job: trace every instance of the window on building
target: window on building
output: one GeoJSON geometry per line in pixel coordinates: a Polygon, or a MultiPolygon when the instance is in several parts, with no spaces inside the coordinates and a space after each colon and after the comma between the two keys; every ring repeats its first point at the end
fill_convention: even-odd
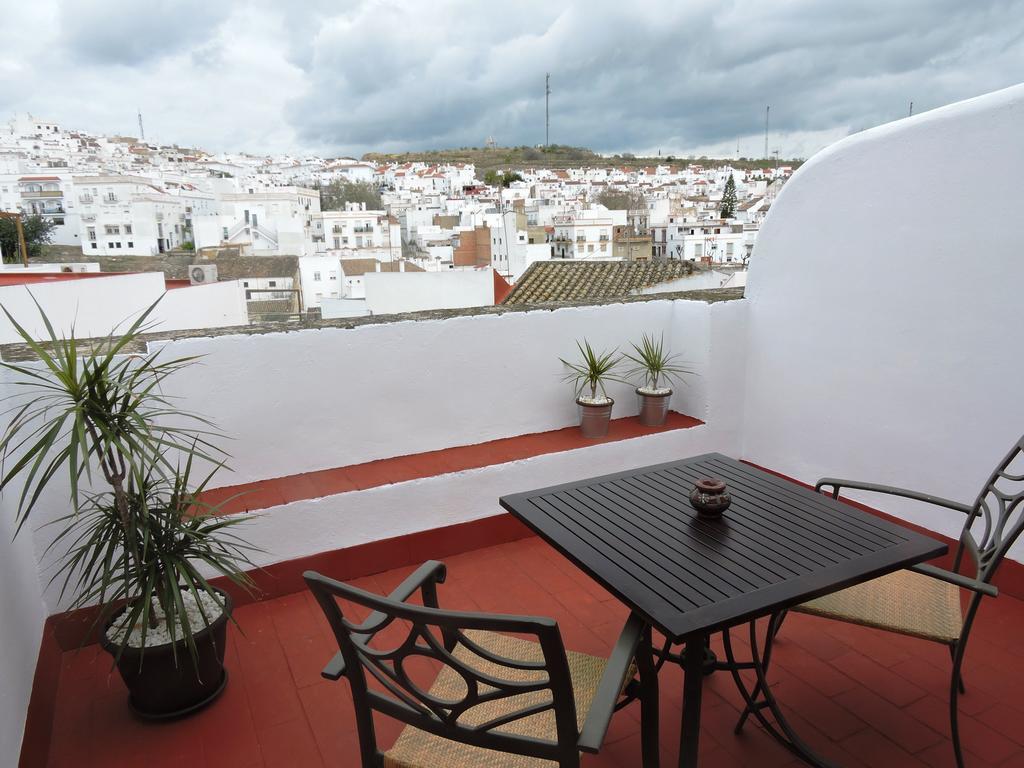
{"type": "Polygon", "coordinates": [[[249,282],[247,281],[243,281],[243,287],[247,288],[248,286],[249,288],[249,282]]]}
{"type": "Polygon", "coordinates": [[[117,249],[121,249],[122,245],[122,243],[121,241],[117,241],[115,242],[115,246],[117,249]]]}
{"type": "Polygon", "coordinates": [[[96,241],[96,232],[95,227],[87,227],[87,234],[88,240],[92,241],[96,241]]]}
{"type": "Polygon", "coordinates": [[[127,247],[130,248],[134,248],[134,244],[133,241],[128,241],[127,243],[127,247]]]}
{"type": "Polygon", "coordinates": [[[116,225],[105,225],[105,234],[110,235],[120,234],[120,227],[116,225]]]}
{"type": "Polygon", "coordinates": [[[276,287],[276,281],[272,280],[268,282],[269,287],[276,287]]]}
{"type": "Polygon", "coordinates": [[[227,241],[229,237],[229,231],[227,227],[223,227],[222,230],[222,240],[227,241]]]}
{"type": "Polygon", "coordinates": [[[124,226],[124,233],[127,234],[133,234],[132,224],[127,224],[125,225],[124,226]]]}
{"type": "Polygon", "coordinates": [[[109,249],[113,249],[114,247],[114,243],[112,242],[108,242],[108,247],[109,249]]]}
{"type": "Polygon", "coordinates": [[[317,282],[321,281],[321,272],[317,271],[314,271],[313,276],[314,281],[318,281],[317,282]]]}
{"type": "Polygon", "coordinates": [[[338,280],[337,279],[337,275],[335,272],[331,271],[330,273],[329,271],[329,280],[334,281],[338,280]]]}
{"type": "Polygon", "coordinates": [[[91,248],[94,249],[95,249],[99,246],[98,245],[96,242],[92,242],[91,244],[91,248]]]}
{"type": "Polygon", "coordinates": [[[333,241],[333,246],[336,250],[340,248],[340,238],[334,236],[333,241]]]}
{"type": "Polygon", "coordinates": [[[60,217],[54,217],[52,220],[54,225],[60,226],[64,225],[65,221],[64,218],[60,217]]]}

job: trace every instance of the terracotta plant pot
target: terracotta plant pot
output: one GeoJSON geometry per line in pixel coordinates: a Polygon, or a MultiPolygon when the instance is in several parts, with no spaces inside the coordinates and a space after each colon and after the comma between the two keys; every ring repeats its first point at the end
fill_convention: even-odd
{"type": "MultiPolygon", "coordinates": [[[[223,663],[226,644],[226,630],[233,604],[230,596],[220,590],[216,590],[225,600],[225,611],[213,623],[194,635],[199,664],[194,662],[184,641],[179,639],[176,643],[142,649],[126,647],[116,665],[129,691],[129,706],[139,716],[149,719],[165,719],[179,717],[199,710],[217,698],[226,686],[227,674],[223,663]]],[[[108,621],[100,637],[100,645],[115,658],[119,647],[108,639],[105,631],[121,616],[120,612],[108,621]]]]}
{"type": "Polygon", "coordinates": [[[614,402],[610,397],[606,402],[599,404],[592,404],[584,402],[579,399],[576,401],[580,408],[580,429],[583,437],[591,439],[605,437],[608,431],[608,427],[614,402]]]}
{"type": "Polygon", "coordinates": [[[663,426],[666,420],[672,393],[672,389],[660,394],[653,394],[645,392],[639,387],[636,391],[640,401],[639,419],[640,423],[646,426],[663,426]]]}

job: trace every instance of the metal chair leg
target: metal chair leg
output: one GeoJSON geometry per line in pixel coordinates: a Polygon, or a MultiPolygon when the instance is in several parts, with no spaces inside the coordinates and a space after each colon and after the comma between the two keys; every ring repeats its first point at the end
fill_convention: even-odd
{"type": "Polygon", "coordinates": [[[954,665],[950,688],[950,709],[951,737],[956,761],[958,768],[965,768],[960,740],[958,718],[958,696],[962,686],[960,678],[960,666],[962,659],[962,654],[954,653],[954,665]]]}
{"type": "MultiPolygon", "coordinates": [[[[954,671],[957,686],[960,694],[965,694],[966,692],[962,672],[954,671]]],[[[956,656],[956,644],[949,644],[949,649],[951,658],[955,666],[956,656]]]]}

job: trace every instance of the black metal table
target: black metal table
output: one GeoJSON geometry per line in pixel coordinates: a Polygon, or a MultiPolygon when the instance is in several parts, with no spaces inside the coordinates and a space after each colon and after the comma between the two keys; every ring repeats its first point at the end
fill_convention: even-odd
{"type": "Polygon", "coordinates": [[[790,606],[946,553],[944,544],[733,459],[715,453],[502,497],[501,504],[672,642],[701,652],[685,654],[680,766],[695,766],[697,760],[705,643],[711,633],[722,631],[734,678],[750,710],[775,737],[808,762],[824,764],[795,736],[779,710],[765,678],[769,651],[760,657],[754,619],[771,616],[766,649],[777,617],[790,606]],[[695,479],[709,476],[724,479],[733,497],[732,505],[720,520],[699,519],[688,498],[695,479]],[[742,665],[733,658],[728,629],[749,621],[753,659],[742,665]],[[737,668],[755,669],[757,682],[752,692],[744,685],[737,668]],[[764,715],[765,708],[773,714],[774,725],[764,715]]]}

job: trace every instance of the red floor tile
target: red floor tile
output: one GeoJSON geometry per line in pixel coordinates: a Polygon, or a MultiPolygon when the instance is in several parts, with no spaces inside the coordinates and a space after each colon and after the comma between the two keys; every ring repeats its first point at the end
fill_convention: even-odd
{"type": "MultiPolygon", "coordinates": [[[[49,766],[80,768],[149,765],[161,768],[357,765],[358,745],[348,683],[323,681],[318,672],[336,648],[325,619],[307,592],[301,592],[236,608],[228,655],[229,683],[224,695],[205,711],[178,722],[156,724],[139,721],[127,710],[125,689],[105,654],[94,646],[62,655],[49,766]]],[[[894,638],[890,648],[881,632],[791,614],[775,647],[771,676],[774,691],[800,734],[824,755],[848,766],[952,766],[945,692],[950,670],[946,649],[935,644],[894,638]]],[[[527,613],[555,617],[569,650],[608,654],[625,620],[626,610],[604,590],[538,539],[531,537],[446,557],[444,541],[426,542],[424,556],[446,560],[449,578],[439,589],[441,604],[454,609],[527,613]]],[[[1024,766],[1024,711],[1017,703],[1024,673],[1018,663],[1024,648],[1024,603],[1003,595],[997,602],[1007,610],[983,613],[978,620],[979,646],[968,651],[967,694],[962,698],[961,723],[970,766],[1024,766]]],[[[741,704],[729,675],[721,672],[706,680],[701,755],[706,766],[791,766],[794,758],[751,721],[740,736],[732,732],[741,704]]],[[[634,704],[614,716],[602,755],[584,757],[583,766],[639,766],[639,706],[634,704]]],[[[669,664],[660,675],[660,746],[665,765],[674,765],[678,755],[682,672],[669,664]]],[[[359,587],[380,593],[391,591],[413,568],[406,566],[354,580],[359,587]]],[[[381,543],[353,555],[383,567],[400,560],[381,543]]],[[[387,747],[402,727],[381,717],[378,722],[380,744],[387,747]]],[[[744,632],[735,631],[732,640],[740,658],[749,653],[744,632]]],[[[395,624],[384,639],[396,643],[405,630],[395,624]]],[[[366,615],[349,607],[343,609],[357,621],[366,615]]],[[[428,670],[417,670],[415,676],[429,684],[428,670]]]]}

